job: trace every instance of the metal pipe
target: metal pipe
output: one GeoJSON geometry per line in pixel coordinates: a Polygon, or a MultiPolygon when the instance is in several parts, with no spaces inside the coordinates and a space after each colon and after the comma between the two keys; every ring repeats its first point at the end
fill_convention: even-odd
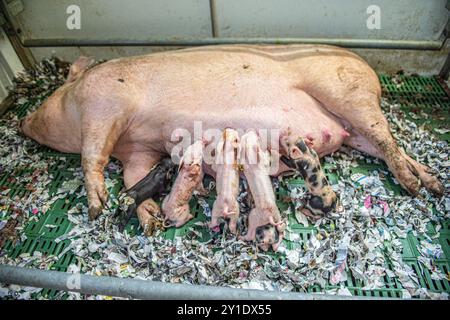
{"type": "Polygon", "coordinates": [[[148,299],[163,300],[168,299],[177,300],[181,299],[198,300],[313,300],[378,299],[374,297],[351,297],[316,294],[255,290],[199,285],[177,284],[135,279],[67,273],[56,271],[43,270],[5,265],[0,265],[0,283],[14,284],[39,288],[46,288],[67,291],[137,299],[148,299]]]}
{"type": "Polygon", "coordinates": [[[218,31],[219,29],[217,22],[217,15],[216,4],[215,0],[211,0],[209,1],[210,9],[210,14],[212,33],[212,37],[215,38],[219,37],[218,31]]]}
{"type": "Polygon", "coordinates": [[[324,44],[334,45],[351,48],[393,49],[409,49],[432,50],[439,50],[443,46],[443,42],[439,40],[422,41],[410,40],[390,40],[368,39],[338,39],[316,38],[233,38],[204,38],[200,39],[178,38],[138,39],[119,39],[101,40],[97,39],[63,38],[26,39],[22,40],[25,47],[91,47],[114,46],[196,46],[209,45],[232,44],[324,44]]]}

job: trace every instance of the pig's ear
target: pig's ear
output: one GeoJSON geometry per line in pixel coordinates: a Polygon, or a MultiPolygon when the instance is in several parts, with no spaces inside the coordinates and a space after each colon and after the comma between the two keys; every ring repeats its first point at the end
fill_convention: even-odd
{"type": "Polygon", "coordinates": [[[225,142],[223,138],[221,138],[218,143],[216,147],[215,154],[214,163],[215,165],[219,165],[224,163],[224,148],[225,142]]]}
{"type": "Polygon", "coordinates": [[[67,83],[73,82],[74,81],[79,78],[88,67],[92,65],[95,61],[93,57],[80,56],[71,66],[69,72],[66,82],[67,83]]]}
{"type": "Polygon", "coordinates": [[[240,143],[240,138],[238,137],[236,137],[236,140],[232,142],[233,149],[234,148],[240,148],[241,142],[240,143]]]}
{"type": "Polygon", "coordinates": [[[239,161],[241,153],[241,145],[242,144],[238,143],[235,149],[235,159],[236,163],[239,163],[239,161]]]}
{"type": "Polygon", "coordinates": [[[297,159],[301,157],[302,156],[302,152],[300,150],[297,146],[292,146],[289,151],[289,157],[292,159],[297,159]]]}

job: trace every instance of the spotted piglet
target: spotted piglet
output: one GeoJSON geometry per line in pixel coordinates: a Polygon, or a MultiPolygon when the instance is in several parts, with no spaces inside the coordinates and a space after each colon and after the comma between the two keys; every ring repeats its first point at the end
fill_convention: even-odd
{"type": "Polygon", "coordinates": [[[308,199],[303,210],[304,213],[314,218],[318,218],[326,214],[335,209],[337,198],[335,193],[332,189],[321,167],[319,158],[316,152],[306,144],[304,140],[300,137],[294,142],[289,134],[285,134],[281,136],[281,145],[287,156],[282,155],[281,159],[286,165],[298,171],[302,176],[311,195],[308,199]]]}

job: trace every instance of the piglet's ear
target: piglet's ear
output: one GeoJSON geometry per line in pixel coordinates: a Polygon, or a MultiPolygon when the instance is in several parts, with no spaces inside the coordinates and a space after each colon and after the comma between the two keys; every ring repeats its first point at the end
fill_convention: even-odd
{"type": "Polygon", "coordinates": [[[233,149],[234,148],[240,148],[241,142],[240,144],[240,139],[238,138],[236,138],[236,140],[232,142],[233,149]]]}
{"type": "Polygon", "coordinates": [[[239,162],[239,161],[241,154],[241,145],[239,142],[238,144],[235,148],[235,157],[238,164],[239,162]]]}
{"type": "Polygon", "coordinates": [[[214,164],[216,165],[220,165],[224,163],[224,152],[225,142],[223,138],[221,138],[218,143],[215,150],[216,150],[215,155],[214,164]]]}
{"type": "Polygon", "coordinates": [[[289,151],[289,157],[292,159],[297,159],[301,157],[302,156],[302,152],[300,150],[297,146],[292,146],[289,151]]]}

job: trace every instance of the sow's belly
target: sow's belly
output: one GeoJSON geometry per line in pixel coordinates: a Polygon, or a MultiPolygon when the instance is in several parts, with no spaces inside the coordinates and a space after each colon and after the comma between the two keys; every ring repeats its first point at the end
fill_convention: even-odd
{"type": "Polygon", "coordinates": [[[278,148],[277,134],[289,129],[293,135],[307,139],[316,152],[321,156],[336,151],[341,145],[347,134],[338,118],[329,112],[316,100],[301,90],[296,89],[279,91],[261,90],[256,89],[251,91],[227,92],[222,92],[220,98],[211,90],[209,95],[202,95],[186,98],[183,103],[169,101],[153,108],[146,108],[144,112],[136,117],[136,122],[130,132],[130,141],[146,144],[153,149],[170,154],[175,146],[185,147],[194,140],[202,138],[211,139],[211,135],[217,138],[226,127],[236,129],[242,135],[246,130],[253,129],[259,130],[263,143],[266,138],[268,149],[278,148]],[[153,123],[152,131],[149,130],[149,123],[153,123]]]}

